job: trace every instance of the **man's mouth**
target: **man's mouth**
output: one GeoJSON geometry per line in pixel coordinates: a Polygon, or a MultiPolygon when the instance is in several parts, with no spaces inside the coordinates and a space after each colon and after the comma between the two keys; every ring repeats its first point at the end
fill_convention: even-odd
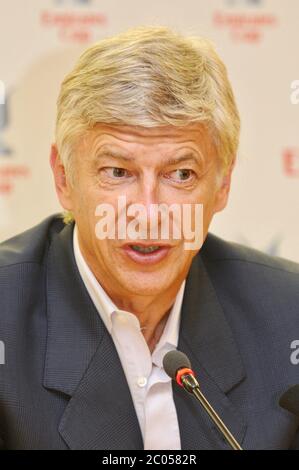
{"type": "Polygon", "coordinates": [[[168,254],[172,247],[169,245],[162,245],[155,244],[151,245],[141,244],[127,244],[123,246],[124,252],[130,259],[136,263],[141,264],[154,264],[159,262],[163,260],[168,254]]]}
{"type": "Polygon", "coordinates": [[[154,245],[146,247],[147,246],[134,245],[130,245],[133,250],[142,253],[152,253],[160,249],[162,247],[154,245]]]}

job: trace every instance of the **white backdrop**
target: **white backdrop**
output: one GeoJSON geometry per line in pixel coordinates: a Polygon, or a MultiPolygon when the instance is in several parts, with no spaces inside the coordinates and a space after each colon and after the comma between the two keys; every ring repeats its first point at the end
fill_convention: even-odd
{"type": "Polygon", "coordinates": [[[291,84],[299,78],[299,0],[291,0],[84,0],[11,0],[0,4],[0,80],[5,86],[5,94],[0,92],[0,241],[5,239],[35,224],[48,215],[61,209],[56,198],[48,161],[50,145],[53,139],[56,101],[60,82],[73,65],[81,51],[94,41],[140,24],[167,25],[181,32],[207,36],[214,42],[229,71],[242,119],[241,143],[237,166],[234,174],[229,206],[215,217],[210,230],[226,239],[237,241],[276,255],[299,261],[298,238],[299,220],[299,105],[296,99],[291,100],[291,84]]]}

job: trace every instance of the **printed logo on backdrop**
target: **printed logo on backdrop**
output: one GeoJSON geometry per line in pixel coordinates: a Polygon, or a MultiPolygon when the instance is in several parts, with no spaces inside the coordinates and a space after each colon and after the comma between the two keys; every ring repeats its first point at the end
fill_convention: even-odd
{"type": "Polygon", "coordinates": [[[72,3],[75,4],[90,4],[92,0],[56,0],[54,1],[58,4],[68,4],[66,3],[70,4],[72,3]]]}
{"type": "Polygon", "coordinates": [[[265,10],[264,0],[223,0],[223,8],[214,11],[212,19],[213,26],[217,29],[227,31],[232,41],[238,43],[247,43],[256,44],[261,42],[267,32],[278,25],[278,18],[274,12],[270,12],[265,10]]]}
{"type": "MultiPolygon", "coordinates": [[[[0,80],[0,197],[6,195],[11,194],[14,188],[15,181],[21,177],[29,177],[29,168],[24,165],[15,164],[13,161],[13,150],[9,143],[5,140],[5,132],[8,128],[10,124],[9,105],[9,95],[5,87],[4,83],[0,80]]],[[[3,218],[3,211],[1,211],[1,218],[3,218]]]]}
{"type": "Polygon", "coordinates": [[[40,15],[40,22],[43,28],[56,31],[57,36],[60,41],[70,43],[83,44],[95,41],[99,36],[100,28],[105,27],[107,23],[107,18],[105,14],[101,12],[96,4],[96,0],[52,0],[53,8],[46,10],[41,10],[40,15]]]}
{"type": "Polygon", "coordinates": [[[296,105],[298,105],[299,103],[299,80],[293,80],[291,84],[291,91],[290,98],[291,104],[296,105]]]}
{"type": "Polygon", "coordinates": [[[285,175],[289,177],[292,177],[299,178],[299,147],[288,147],[290,148],[285,148],[282,153],[282,157],[283,169],[285,175]]]}
{"type": "Polygon", "coordinates": [[[5,130],[8,125],[8,95],[7,95],[4,83],[0,80],[0,156],[6,156],[11,154],[11,150],[9,146],[5,143],[3,135],[4,130],[5,130]]]}
{"type": "MultiPolygon", "coordinates": [[[[283,170],[284,174],[288,177],[299,178],[299,147],[288,147],[282,150],[282,162],[283,170]]],[[[293,80],[290,84],[290,101],[292,105],[299,105],[299,79],[293,80]]]]}

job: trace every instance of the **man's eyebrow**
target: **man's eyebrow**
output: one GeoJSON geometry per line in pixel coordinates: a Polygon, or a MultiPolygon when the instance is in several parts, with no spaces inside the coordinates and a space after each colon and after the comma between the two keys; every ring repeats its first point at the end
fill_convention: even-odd
{"type": "Polygon", "coordinates": [[[134,161],[134,158],[121,154],[121,152],[114,151],[106,149],[102,149],[97,152],[95,156],[95,159],[100,159],[98,158],[106,157],[123,160],[126,161],[134,161]]]}
{"type": "MultiPolygon", "coordinates": [[[[164,166],[165,165],[169,165],[169,166],[178,164],[179,163],[187,161],[192,161],[196,163],[199,163],[199,155],[193,152],[190,152],[186,154],[178,157],[171,157],[162,162],[164,166]]],[[[120,152],[106,149],[102,149],[97,152],[95,158],[98,159],[103,157],[107,157],[120,160],[127,161],[135,161],[135,159],[129,156],[124,155],[120,152]]]]}
{"type": "Polygon", "coordinates": [[[196,163],[199,163],[199,160],[198,155],[192,152],[185,155],[179,156],[181,157],[172,157],[167,160],[166,160],[165,164],[168,165],[175,165],[182,162],[188,161],[192,161],[196,163]]]}

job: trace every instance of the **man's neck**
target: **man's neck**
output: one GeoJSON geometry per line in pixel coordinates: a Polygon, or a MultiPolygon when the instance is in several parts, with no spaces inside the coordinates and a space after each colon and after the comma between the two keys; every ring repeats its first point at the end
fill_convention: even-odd
{"type": "Polygon", "coordinates": [[[95,273],[94,272],[96,278],[118,309],[133,313],[138,318],[143,335],[152,353],[162,334],[172,307],[176,299],[180,286],[180,285],[170,291],[158,296],[141,296],[136,294],[124,296],[125,295],[120,295],[112,290],[109,285],[106,285],[105,280],[95,273]]]}
{"type": "Polygon", "coordinates": [[[184,279],[177,279],[175,285],[173,285],[164,292],[153,295],[140,295],[134,292],[124,292],[119,285],[116,289],[114,280],[109,280],[94,264],[94,260],[84,248],[80,242],[79,245],[82,255],[93,274],[101,286],[105,291],[117,308],[134,314],[138,318],[142,332],[151,352],[159,340],[162,334],[172,307],[184,279]]]}

